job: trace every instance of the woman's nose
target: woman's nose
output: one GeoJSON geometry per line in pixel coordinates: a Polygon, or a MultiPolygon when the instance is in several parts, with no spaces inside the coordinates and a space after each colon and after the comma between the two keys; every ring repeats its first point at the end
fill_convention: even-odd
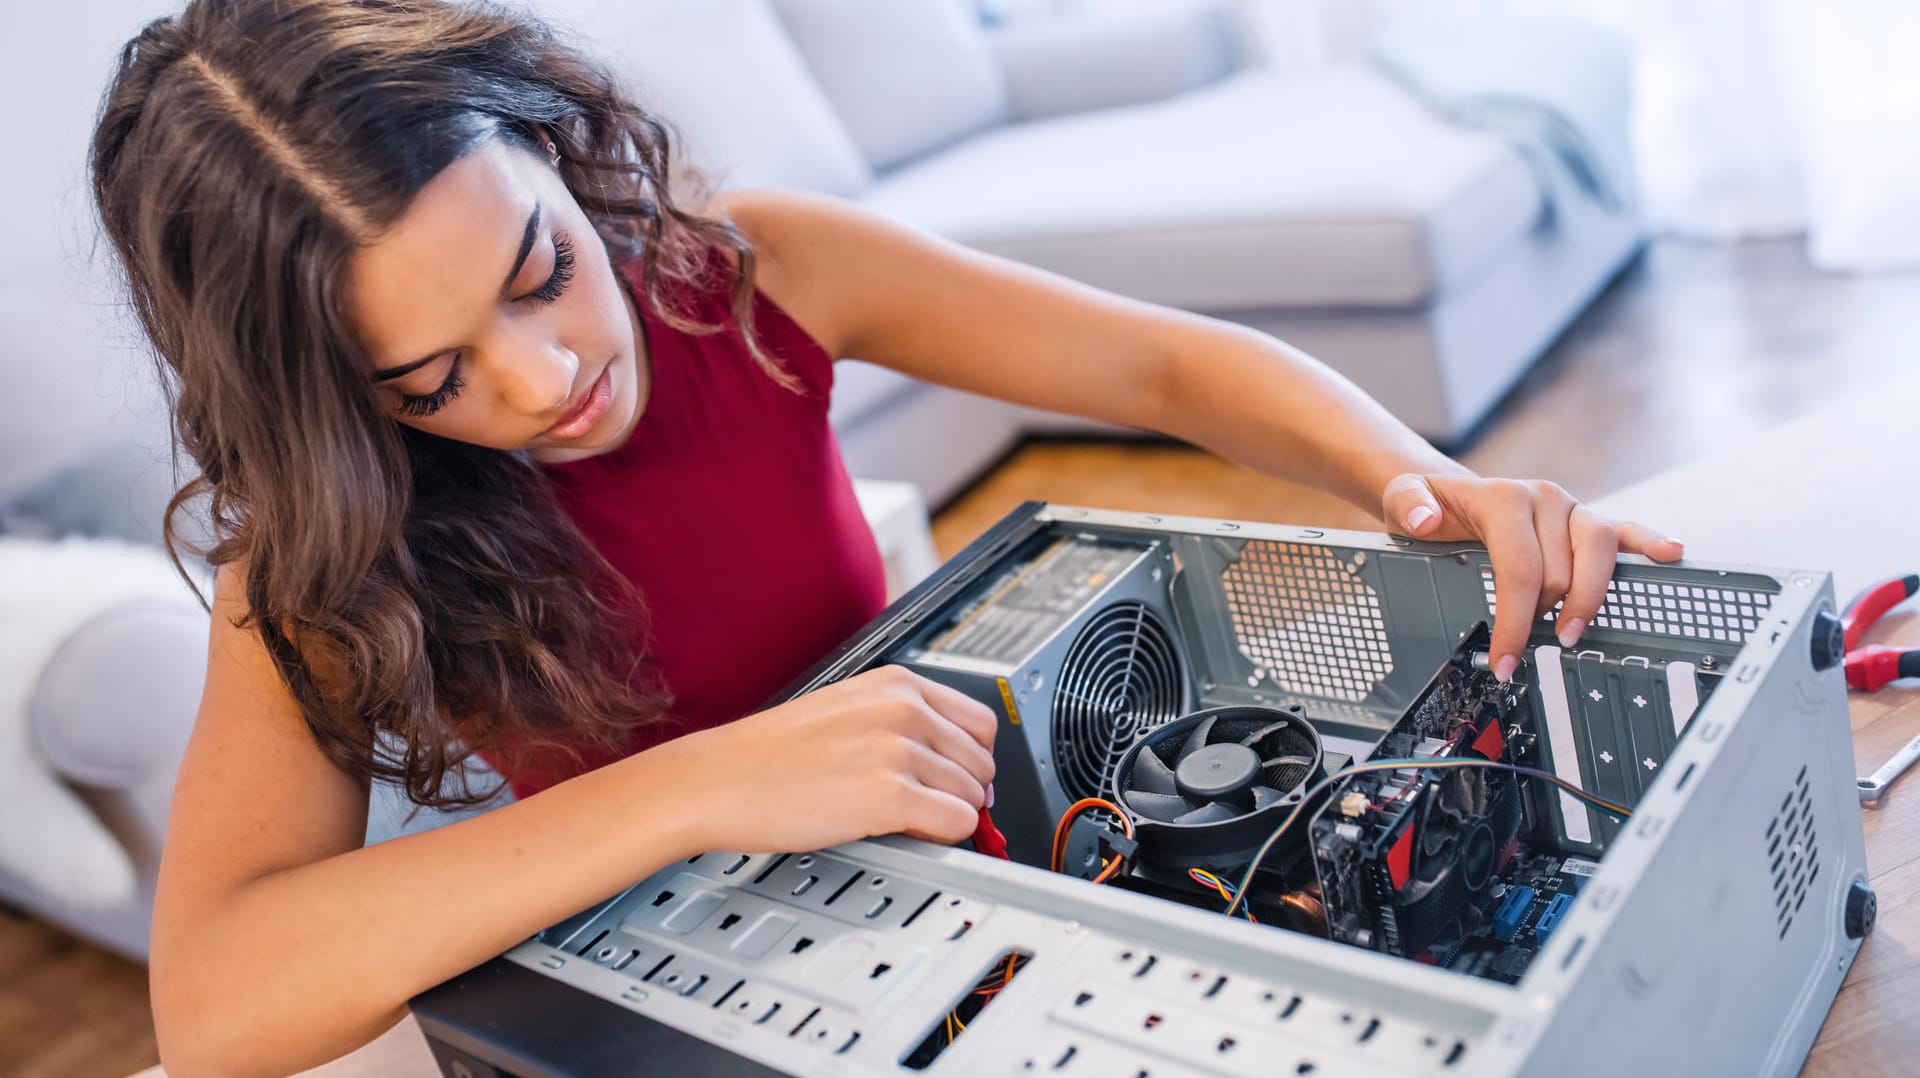
{"type": "Polygon", "coordinates": [[[523,341],[520,347],[501,352],[496,362],[495,383],[502,401],[515,411],[532,418],[557,419],[572,398],[580,364],[577,355],[569,349],[554,342],[536,343],[523,341]]]}

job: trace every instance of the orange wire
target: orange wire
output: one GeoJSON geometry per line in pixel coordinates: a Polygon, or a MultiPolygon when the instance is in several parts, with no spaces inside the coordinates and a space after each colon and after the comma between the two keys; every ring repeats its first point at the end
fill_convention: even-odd
{"type": "Polygon", "coordinates": [[[1063,870],[1062,860],[1065,838],[1072,824],[1080,813],[1090,808],[1102,808],[1112,813],[1120,820],[1124,834],[1130,840],[1135,837],[1134,828],[1130,817],[1115,804],[1104,798],[1082,798],[1071,805],[1056,825],[1050,860],[1050,868],[1057,873],[1063,870]]]}

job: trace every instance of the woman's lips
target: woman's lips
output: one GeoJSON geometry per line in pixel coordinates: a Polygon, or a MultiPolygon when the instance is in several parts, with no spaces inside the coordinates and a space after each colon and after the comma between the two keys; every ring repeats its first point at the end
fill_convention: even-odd
{"type": "Polygon", "coordinates": [[[573,439],[585,434],[607,413],[611,399],[610,376],[611,365],[608,365],[590,388],[585,398],[578,406],[547,429],[542,436],[550,441],[564,441],[573,439]]]}

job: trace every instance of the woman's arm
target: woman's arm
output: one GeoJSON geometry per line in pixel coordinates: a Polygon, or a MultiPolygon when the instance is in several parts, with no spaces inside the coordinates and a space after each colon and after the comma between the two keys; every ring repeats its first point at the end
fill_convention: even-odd
{"type": "Polygon", "coordinates": [[[863,675],[729,726],[690,735],[472,819],[362,849],[368,790],[333,766],[314,744],[255,633],[232,624],[243,605],[231,566],[216,585],[208,682],[176,789],[156,901],[151,975],[154,1016],[163,1060],[175,1078],[201,1074],[285,1074],[334,1058],[370,1040],[402,1017],[407,999],[677,860],[708,849],[809,850],[864,836],[903,830],[950,844],[971,834],[992,768],[993,715],[958,693],[892,668],[863,675]]]}
{"type": "Polygon", "coordinates": [[[836,200],[787,193],[735,192],[720,203],[762,254],[763,286],[834,354],[877,362],[923,379],[1024,404],[1172,434],[1264,472],[1331,491],[1409,535],[1436,540],[1471,539],[1486,543],[1496,566],[1498,618],[1493,639],[1496,669],[1505,678],[1519,658],[1535,616],[1564,598],[1560,631],[1570,644],[1598,610],[1620,549],[1675,560],[1682,547],[1636,523],[1614,522],[1590,511],[1553,483],[1482,478],[1444,456],[1343,377],[1296,349],[1250,329],[1113,295],[913,231],[836,200]]]}

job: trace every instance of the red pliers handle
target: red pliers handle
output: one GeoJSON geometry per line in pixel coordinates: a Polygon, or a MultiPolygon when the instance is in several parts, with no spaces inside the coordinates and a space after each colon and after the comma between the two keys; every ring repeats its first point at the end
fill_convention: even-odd
{"type": "Polygon", "coordinates": [[[1845,675],[1849,687],[1863,691],[1874,691],[1894,679],[1920,677],[1920,650],[1878,645],[1861,646],[1861,641],[1870,627],[1887,612],[1920,591],[1920,573],[1887,578],[1869,587],[1847,604],[1841,615],[1846,652],[1845,675]]]}

